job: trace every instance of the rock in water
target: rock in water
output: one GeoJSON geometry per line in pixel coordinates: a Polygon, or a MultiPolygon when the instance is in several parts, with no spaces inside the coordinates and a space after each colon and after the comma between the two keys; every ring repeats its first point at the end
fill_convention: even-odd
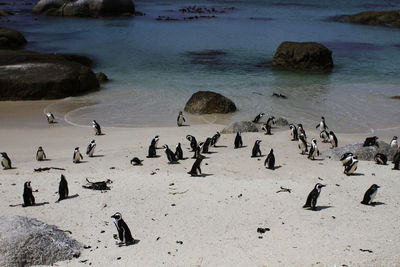
{"type": "Polygon", "coordinates": [[[236,107],[234,103],[229,99],[217,93],[209,91],[200,91],[193,94],[186,104],[184,110],[189,113],[200,114],[223,113],[228,113],[236,111],[236,107]]]}
{"type": "Polygon", "coordinates": [[[53,225],[48,225],[35,219],[21,216],[4,216],[0,218],[0,266],[20,266],[43,265],[51,265],[58,261],[68,260],[80,256],[81,244],[74,240],[69,238],[65,233],[53,225]]]}
{"type": "Polygon", "coordinates": [[[13,29],[12,29],[5,27],[1,27],[0,25],[0,48],[12,48],[12,49],[20,47],[26,44],[28,42],[27,41],[23,35],[19,32],[13,29]]]}
{"type": "Polygon", "coordinates": [[[242,132],[259,132],[257,125],[250,121],[242,121],[238,122],[235,122],[231,124],[227,127],[222,130],[221,133],[225,134],[230,133],[235,133],[239,131],[242,132]]]}
{"type": "Polygon", "coordinates": [[[389,25],[391,26],[400,28],[400,11],[398,10],[392,10],[390,11],[367,11],[348,16],[344,18],[344,21],[352,23],[360,24],[373,25],[385,25],[385,26],[389,25]]]}
{"type": "Polygon", "coordinates": [[[134,3],[130,0],[77,0],[73,1],[65,0],[40,0],[33,9],[33,13],[37,14],[41,14],[55,16],[83,17],[101,17],[114,16],[133,15],[135,12],[135,8],[134,3]]]}
{"type": "Polygon", "coordinates": [[[97,79],[99,83],[104,83],[110,80],[108,78],[104,73],[101,72],[99,72],[95,74],[97,79]]]}
{"type": "Polygon", "coordinates": [[[273,59],[273,66],[276,67],[288,70],[297,70],[317,72],[326,72],[331,71],[333,67],[332,52],[327,48],[321,44],[314,42],[282,42],[277,49],[273,59]]]}

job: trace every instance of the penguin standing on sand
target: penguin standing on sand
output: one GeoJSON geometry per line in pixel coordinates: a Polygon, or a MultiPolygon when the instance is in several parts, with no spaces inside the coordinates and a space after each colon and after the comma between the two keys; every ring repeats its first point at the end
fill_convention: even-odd
{"type": "Polygon", "coordinates": [[[320,132],[320,138],[321,138],[323,143],[328,143],[329,141],[329,133],[325,130],[324,130],[320,132]]]}
{"type": "Polygon", "coordinates": [[[347,165],[352,159],[354,155],[354,154],[350,152],[345,152],[347,153],[344,153],[340,159],[341,163],[342,161],[343,166],[347,165]]]}
{"type": "Polygon", "coordinates": [[[135,157],[131,159],[130,163],[135,166],[139,166],[144,165],[142,164],[143,160],[141,160],[137,157],[135,157]]]}
{"type": "Polygon", "coordinates": [[[390,143],[390,147],[393,148],[398,148],[398,137],[396,136],[394,136],[391,141],[390,143]]]}
{"type": "Polygon", "coordinates": [[[184,112],[180,111],[178,116],[177,119],[177,124],[178,126],[182,126],[185,121],[185,117],[184,119],[183,113],[184,112]]]}
{"type": "Polygon", "coordinates": [[[261,157],[262,153],[261,154],[260,146],[261,140],[256,140],[252,150],[252,153],[251,157],[261,157]]]}
{"type": "Polygon", "coordinates": [[[181,147],[181,143],[179,142],[176,146],[176,148],[175,155],[178,160],[183,160],[183,152],[181,147]]]}
{"type": "Polygon", "coordinates": [[[314,160],[316,156],[317,156],[321,155],[319,154],[319,150],[317,145],[317,141],[314,137],[311,142],[311,146],[308,157],[309,159],[314,160]]]}
{"type": "Polygon", "coordinates": [[[254,123],[258,123],[261,118],[266,114],[263,113],[261,113],[257,115],[252,122],[254,123]]]}
{"type": "Polygon", "coordinates": [[[264,166],[267,166],[268,169],[274,170],[275,166],[275,157],[273,151],[273,149],[271,149],[264,163],[264,166]]]}
{"type": "Polygon", "coordinates": [[[89,144],[86,151],[86,155],[90,156],[88,157],[93,157],[93,156],[96,146],[95,140],[92,140],[89,144]]]}
{"type": "Polygon", "coordinates": [[[398,149],[394,156],[393,157],[393,161],[392,161],[394,164],[394,170],[400,170],[400,166],[399,168],[400,162],[400,148],[398,148],[398,149]]]}
{"type": "Polygon", "coordinates": [[[323,187],[325,187],[325,185],[318,183],[317,183],[314,188],[309,194],[306,201],[305,206],[304,204],[303,208],[311,208],[312,210],[316,210],[317,200],[320,194],[322,186],[323,187]]]}
{"type": "Polygon", "coordinates": [[[92,122],[92,126],[94,130],[95,134],[96,135],[100,135],[102,134],[100,125],[95,121],[97,120],[93,120],[92,122]]]}
{"type": "Polygon", "coordinates": [[[306,133],[304,129],[302,124],[298,124],[297,129],[298,129],[298,133],[299,137],[301,135],[303,135],[305,140],[307,139],[306,133]]]}
{"type": "Polygon", "coordinates": [[[24,203],[23,203],[22,207],[33,206],[35,203],[35,199],[33,195],[33,191],[31,186],[31,182],[29,181],[28,181],[24,183],[23,198],[24,203]]]}
{"type": "Polygon", "coordinates": [[[154,144],[153,143],[152,141],[151,143],[148,150],[148,154],[147,158],[155,158],[157,157],[156,152],[156,148],[154,144]]]}
{"type": "Polygon", "coordinates": [[[114,223],[117,229],[118,235],[118,237],[120,241],[119,245],[129,245],[133,243],[134,241],[130,230],[128,226],[122,218],[122,217],[121,213],[117,212],[112,216],[110,217],[114,219],[114,223]]]}
{"type": "Polygon", "coordinates": [[[191,168],[190,172],[187,173],[191,175],[192,176],[196,176],[201,175],[201,164],[203,160],[205,157],[199,154],[191,168]]]}
{"type": "Polygon", "coordinates": [[[217,130],[217,133],[212,137],[211,146],[214,146],[215,147],[221,135],[217,130]]]}
{"type": "Polygon", "coordinates": [[[329,134],[329,141],[331,144],[331,148],[339,147],[338,146],[338,140],[336,136],[333,131],[330,131],[329,134]]]}
{"type": "Polygon", "coordinates": [[[66,179],[64,175],[61,175],[61,179],[60,180],[58,194],[59,192],[59,197],[58,201],[64,200],[64,199],[68,198],[69,193],[68,184],[66,179]]]}
{"type": "Polygon", "coordinates": [[[36,160],[39,161],[44,161],[42,160],[46,159],[46,155],[42,147],[43,146],[39,146],[36,154],[36,160]]]}
{"type": "Polygon", "coordinates": [[[380,165],[386,165],[387,161],[387,156],[385,154],[381,153],[377,153],[374,157],[375,162],[380,165]]]}
{"type": "Polygon", "coordinates": [[[191,147],[193,153],[197,148],[197,141],[195,137],[191,135],[187,135],[186,138],[190,143],[190,147],[191,147]]]}
{"type": "Polygon", "coordinates": [[[325,119],[322,115],[321,120],[321,121],[316,127],[317,130],[319,127],[320,131],[322,131],[327,130],[328,128],[328,126],[326,124],[325,119]]]}
{"type": "Polygon", "coordinates": [[[265,135],[272,135],[271,131],[271,127],[270,125],[266,123],[266,124],[263,125],[262,130],[266,131],[265,132],[265,135]]]}
{"type": "Polygon", "coordinates": [[[169,149],[168,145],[165,144],[163,147],[165,150],[166,155],[168,160],[170,164],[177,163],[178,160],[177,159],[174,153],[169,149]]]}
{"type": "Polygon", "coordinates": [[[46,113],[46,118],[49,124],[55,123],[55,118],[54,116],[51,112],[47,112],[49,113],[46,113]]]}
{"type": "Polygon", "coordinates": [[[307,142],[306,141],[304,135],[300,135],[299,138],[298,144],[298,148],[301,150],[301,154],[303,155],[307,152],[308,152],[307,142]]]}
{"type": "Polygon", "coordinates": [[[351,160],[345,165],[344,166],[344,174],[346,174],[348,176],[354,173],[357,169],[358,163],[357,156],[352,156],[351,160]]]}
{"type": "Polygon", "coordinates": [[[209,153],[209,147],[211,143],[212,139],[213,138],[207,138],[205,142],[203,144],[202,142],[201,148],[201,152],[204,153],[209,153]]]}
{"type": "Polygon", "coordinates": [[[242,147],[243,145],[242,139],[240,131],[238,131],[235,138],[234,143],[234,148],[236,149],[242,147]]]}
{"type": "Polygon", "coordinates": [[[291,141],[297,141],[298,139],[298,132],[296,126],[294,124],[290,124],[289,127],[291,131],[291,137],[292,137],[291,141]]]}
{"type": "Polygon", "coordinates": [[[82,161],[83,157],[80,152],[79,149],[79,147],[76,147],[74,151],[73,158],[73,163],[79,163],[81,159],[82,161]]]}
{"type": "Polygon", "coordinates": [[[362,204],[369,205],[374,205],[374,203],[373,201],[377,193],[378,189],[379,188],[381,187],[376,184],[373,184],[365,193],[362,201],[361,202],[362,204]]]}
{"type": "Polygon", "coordinates": [[[13,168],[12,167],[12,163],[11,160],[8,156],[6,152],[1,152],[2,158],[1,164],[4,170],[9,169],[13,168]]]}

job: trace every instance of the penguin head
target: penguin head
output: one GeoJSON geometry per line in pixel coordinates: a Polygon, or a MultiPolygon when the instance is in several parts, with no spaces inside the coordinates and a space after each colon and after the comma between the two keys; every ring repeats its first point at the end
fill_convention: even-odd
{"type": "Polygon", "coordinates": [[[90,144],[91,142],[91,144],[95,144],[95,140],[91,140],[90,144]]]}
{"type": "Polygon", "coordinates": [[[179,111],[179,115],[183,115],[183,112],[181,111],[179,111]]]}
{"type": "Polygon", "coordinates": [[[1,152],[1,154],[3,157],[7,157],[7,156],[6,152],[1,152]]]}
{"type": "Polygon", "coordinates": [[[79,147],[77,147],[76,146],[75,151],[79,151],[79,147]]]}
{"type": "Polygon", "coordinates": [[[318,182],[315,186],[315,189],[320,190],[321,188],[327,186],[319,183],[318,182]]]}
{"type": "Polygon", "coordinates": [[[395,136],[394,135],[393,140],[397,140],[398,138],[399,137],[395,136]]]}
{"type": "Polygon", "coordinates": [[[163,147],[166,151],[168,149],[168,145],[164,144],[166,145],[163,145],[163,147]]]}
{"type": "Polygon", "coordinates": [[[302,124],[300,122],[298,125],[299,128],[303,128],[302,124]]]}
{"type": "Polygon", "coordinates": [[[64,180],[66,180],[65,176],[62,174],[61,175],[60,179],[63,181],[64,180]]]}
{"type": "Polygon", "coordinates": [[[323,116],[321,117],[322,121],[325,121],[325,118],[323,116]]]}
{"type": "Polygon", "coordinates": [[[122,217],[121,213],[117,212],[115,214],[110,217],[113,218],[118,221],[122,219],[122,217]]]}
{"type": "Polygon", "coordinates": [[[371,189],[377,190],[377,189],[381,187],[376,184],[373,184],[371,187],[371,189]]]}
{"type": "Polygon", "coordinates": [[[92,123],[94,125],[98,124],[97,123],[96,120],[93,120],[92,123]]]}
{"type": "Polygon", "coordinates": [[[43,149],[42,146],[39,146],[38,149],[40,151],[44,150],[43,149]]]}
{"type": "Polygon", "coordinates": [[[179,141],[177,145],[176,146],[176,147],[180,147],[181,145],[181,143],[179,141]]]}
{"type": "Polygon", "coordinates": [[[259,145],[261,142],[261,140],[256,140],[256,144],[259,145]]]}
{"type": "Polygon", "coordinates": [[[273,154],[273,149],[271,147],[270,154],[273,154]]]}
{"type": "Polygon", "coordinates": [[[317,143],[317,141],[314,137],[311,142],[316,145],[317,143]]]}
{"type": "Polygon", "coordinates": [[[24,188],[32,189],[31,185],[31,181],[28,181],[24,183],[24,188]]]}
{"type": "Polygon", "coordinates": [[[239,130],[237,133],[238,136],[241,136],[241,132],[239,130]]]}

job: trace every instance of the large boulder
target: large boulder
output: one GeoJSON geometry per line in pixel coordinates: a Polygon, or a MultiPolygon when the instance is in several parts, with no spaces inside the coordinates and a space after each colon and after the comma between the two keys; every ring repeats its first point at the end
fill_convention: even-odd
{"type": "Polygon", "coordinates": [[[333,67],[332,52],[327,48],[321,44],[314,42],[282,42],[277,49],[273,59],[273,66],[279,68],[290,70],[295,70],[323,72],[331,71],[333,67]]]}
{"type": "Polygon", "coordinates": [[[90,59],[82,56],[73,55],[51,54],[44,54],[28,51],[0,50],[0,100],[27,100],[50,99],[57,99],[71,96],[75,96],[99,89],[99,84],[95,75],[88,65],[91,64],[90,59]]]}
{"type": "Polygon", "coordinates": [[[38,14],[57,16],[84,17],[101,17],[114,16],[133,15],[135,12],[135,8],[134,3],[130,0],[61,0],[40,0],[33,9],[33,13],[38,14]]]}
{"type": "Polygon", "coordinates": [[[70,238],[62,231],[53,225],[49,225],[32,218],[17,216],[0,217],[0,266],[8,267],[15,266],[48,265],[52,265],[58,261],[69,260],[75,257],[79,257],[82,245],[76,241],[70,238]]]}
{"type": "Polygon", "coordinates": [[[227,127],[222,130],[221,133],[226,134],[230,133],[243,132],[259,132],[259,127],[254,123],[250,121],[239,121],[241,122],[236,122],[232,123],[227,127]]]}
{"type": "Polygon", "coordinates": [[[353,15],[347,16],[344,19],[344,21],[352,23],[371,25],[389,25],[391,26],[400,28],[400,10],[393,10],[391,11],[367,11],[358,13],[353,15]]]}
{"type": "Polygon", "coordinates": [[[193,94],[186,104],[184,110],[189,113],[200,114],[223,113],[228,113],[236,111],[236,107],[234,103],[229,99],[220,94],[214,92],[208,91],[200,91],[193,94]]]}
{"type": "Polygon", "coordinates": [[[27,41],[23,35],[18,31],[5,27],[1,27],[0,25],[0,48],[12,48],[12,49],[21,47],[27,43],[27,41]]]}

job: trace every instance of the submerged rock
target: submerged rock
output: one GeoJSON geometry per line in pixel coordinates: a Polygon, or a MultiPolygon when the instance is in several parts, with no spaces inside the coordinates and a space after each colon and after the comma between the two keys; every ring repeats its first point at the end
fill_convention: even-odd
{"type": "Polygon", "coordinates": [[[15,49],[13,48],[18,48],[25,45],[27,41],[23,35],[18,31],[10,28],[0,26],[0,48],[10,48],[15,49]]]}
{"type": "Polygon", "coordinates": [[[0,218],[0,266],[20,266],[43,265],[51,265],[58,261],[69,260],[75,257],[79,257],[82,245],[76,241],[70,238],[62,231],[53,225],[49,225],[35,219],[21,216],[4,216],[0,218]]]}
{"type": "Polygon", "coordinates": [[[222,130],[221,133],[226,134],[231,133],[235,133],[239,131],[242,132],[259,132],[259,127],[254,123],[250,121],[239,121],[241,122],[236,122],[232,123],[227,127],[222,130]]]}
{"type": "Polygon", "coordinates": [[[295,70],[323,72],[331,71],[333,67],[332,52],[327,48],[321,44],[314,42],[282,42],[277,49],[273,59],[273,66],[276,67],[288,70],[295,70]]]}
{"type": "Polygon", "coordinates": [[[201,114],[222,113],[228,113],[236,111],[236,107],[234,103],[229,99],[220,94],[214,92],[208,91],[200,91],[193,94],[186,104],[184,110],[189,113],[201,114]]]}
{"type": "Polygon", "coordinates": [[[370,25],[383,25],[387,26],[387,25],[400,28],[400,10],[392,10],[390,11],[367,11],[344,17],[344,21],[352,23],[370,25]]]}
{"type": "Polygon", "coordinates": [[[97,79],[99,83],[104,83],[110,80],[108,78],[104,73],[101,72],[99,72],[95,74],[97,79]]]}

